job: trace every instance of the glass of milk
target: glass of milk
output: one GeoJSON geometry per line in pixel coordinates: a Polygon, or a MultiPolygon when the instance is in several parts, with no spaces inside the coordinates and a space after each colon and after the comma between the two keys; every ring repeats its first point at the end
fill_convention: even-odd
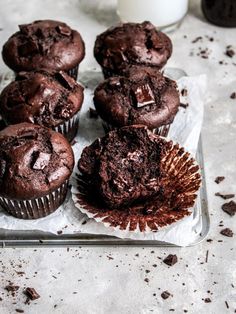
{"type": "Polygon", "coordinates": [[[177,28],[186,14],[188,9],[188,0],[117,0],[117,12],[122,22],[132,22],[139,23],[145,21],[149,21],[157,27],[158,29],[166,31],[171,31],[177,28]]]}

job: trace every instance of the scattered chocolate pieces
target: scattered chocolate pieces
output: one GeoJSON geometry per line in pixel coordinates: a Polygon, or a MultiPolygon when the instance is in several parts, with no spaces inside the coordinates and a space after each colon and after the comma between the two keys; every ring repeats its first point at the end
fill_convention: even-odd
{"type": "Polygon", "coordinates": [[[188,103],[184,104],[186,103],[180,103],[179,106],[185,109],[190,105],[188,103]]]}
{"type": "Polygon", "coordinates": [[[205,298],[204,301],[206,303],[210,303],[211,301],[211,299],[209,298],[205,298]]]}
{"type": "Polygon", "coordinates": [[[89,110],[89,117],[92,119],[97,119],[98,118],[98,114],[96,110],[90,107],[89,110]]]}
{"type": "Polygon", "coordinates": [[[206,251],[206,256],[205,260],[206,264],[208,262],[209,250],[206,251]]]}
{"type": "Polygon", "coordinates": [[[235,197],[235,194],[223,194],[219,192],[215,193],[215,196],[218,196],[226,200],[231,198],[235,197]]]}
{"type": "Polygon", "coordinates": [[[57,233],[59,235],[63,233],[63,231],[62,230],[58,230],[57,233]]]}
{"type": "Polygon", "coordinates": [[[24,313],[24,310],[20,309],[16,309],[14,310],[18,313],[24,313]]]}
{"type": "Polygon", "coordinates": [[[212,242],[214,240],[210,239],[207,239],[206,242],[212,242]]]}
{"type": "Polygon", "coordinates": [[[149,283],[149,279],[147,278],[145,278],[144,281],[148,283],[149,283]]]}
{"type": "Polygon", "coordinates": [[[216,183],[218,184],[224,180],[226,178],[223,176],[217,176],[215,180],[216,183]]]}
{"type": "Polygon", "coordinates": [[[5,289],[6,290],[11,293],[12,296],[15,296],[15,292],[18,291],[19,288],[20,287],[12,284],[10,284],[6,286],[5,289]]]}
{"type": "Polygon", "coordinates": [[[163,261],[163,262],[169,266],[172,266],[177,263],[178,260],[176,255],[169,254],[163,261]]]}
{"type": "Polygon", "coordinates": [[[182,89],[181,91],[181,95],[184,97],[186,97],[188,93],[187,89],[182,89]]]}
{"type": "Polygon", "coordinates": [[[236,92],[233,92],[230,96],[231,99],[236,99],[236,92]]]}
{"type": "Polygon", "coordinates": [[[229,302],[225,301],[226,308],[228,309],[229,307],[228,303],[229,302]]]}
{"type": "Polygon", "coordinates": [[[172,295],[167,291],[163,291],[161,294],[161,296],[164,300],[170,297],[172,295]]]}
{"type": "Polygon", "coordinates": [[[40,296],[34,288],[27,287],[25,291],[26,296],[30,298],[28,299],[35,300],[37,299],[40,298],[40,296]]]}
{"type": "Polygon", "coordinates": [[[226,229],[223,229],[219,232],[223,235],[229,237],[233,237],[233,231],[229,228],[224,228],[226,229]]]}
{"type": "Polygon", "coordinates": [[[222,210],[231,216],[234,216],[236,212],[236,203],[234,201],[230,201],[230,202],[223,204],[221,208],[222,208],[222,210]]]}

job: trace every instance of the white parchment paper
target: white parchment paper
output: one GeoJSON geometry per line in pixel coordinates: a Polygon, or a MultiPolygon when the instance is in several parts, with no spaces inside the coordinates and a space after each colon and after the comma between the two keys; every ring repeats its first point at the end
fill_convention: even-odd
{"type": "MultiPolygon", "coordinates": [[[[128,232],[106,227],[103,223],[96,222],[80,212],[79,208],[75,207],[74,203],[69,192],[65,203],[55,212],[47,217],[36,220],[23,220],[15,218],[7,214],[4,210],[0,208],[0,228],[14,230],[37,230],[54,233],[73,234],[82,233],[103,234],[116,236],[122,238],[158,240],[171,243],[182,246],[186,246],[194,240],[201,230],[199,223],[199,205],[194,207],[191,215],[167,227],[162,228],[158,232],[145,234],[128,232]]],[[[204,95],[206,90],[207,80],[205,75],[199,75],[201,76],[191,77],[184,76],[177,80],[179,90],[187,89],[187,97],[181,97],[181,102],[189,105],[186,109],[181,107],[171,127],[168,137],[186,148],[191,154],[195,155],[202,124],[203,120],[204,103],[204,95]]],[[[81,112],[80,125],[75,144],[73,146],[76,163],[74,171],[75,173],[78,160],[84,147],[92,143],[96,138],[105,135],[99,119],[91,119],[88,112],[89,107],[93,107],[93,90],[102,79],[101,72],[87,71],[80,74],[80,80],[85,87],[85,98],[81,112]]],[[[168,75],[173,78],[181,77],[181,70],[173,69],[167,69],[168,75]]],[[[9,81],[12,78],[8,75],[3,78],[0,88],[3,88],[9,81]]],[[[73,175],[70,183],[74,183],[73,175]]],[[[72,188],[72,193],[76,190],[72,188]]],[[[196,203],[199,204],[199,198],[196,203]]]]}

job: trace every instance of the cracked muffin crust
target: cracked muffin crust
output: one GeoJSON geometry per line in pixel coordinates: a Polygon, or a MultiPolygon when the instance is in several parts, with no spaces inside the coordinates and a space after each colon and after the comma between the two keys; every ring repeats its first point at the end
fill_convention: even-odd
{"type": "Polygon", "coordinates": [[[96,89],[94,95],[94,103],[97,111],[103,120],[115,128],[135,124],[141,124],[145,125],[152,130],[171,123],[177,113],[180,101],[176,83],[172,80],[164,76],[158,71],[149,67],[144,67],[140,69],[135,66],[124,72],[128,75],[126,77],[122,76],[110,77],[100,84],[96,89]]]}
{"type": "Polygon", "coordinates": [[[7,124],[15,124],[23,122],[33,123],[51,128],[58,126],[68,120],[80,110],[83,102],[83,87],[77,83],[74,79],[62,71],[55,73],[50,73],[43,71],[36,71],[34,72],[21,72],[17,75],[15,80],[5,87],[0,96],[0,113],[7,124]]]}
{"type": "Polygon", "coordinates": [[[148,21],[141,23],[130,23],[120,24],[107,30],[101,34],[97,36],[94,49],[94,55],[97,61],[101,66],[105,77],[117,75],[123,75],[123,72],[130,66],[137,65],[141,67],[144,66],[149,66],[154,67],[157,69],[161,69],[170,57],[172,53],[172,44],[170,38],[162,32],[156,30],[155,26],[148,21]]]}
{"type": "Polygon", "coordinates": [[[77,67],[84,57],[85,53],[85,47],[81,36],[78,31],[73,30],[66,24],[58,21],[48,20],[40,20],[29,24],[19,25],[19,31],[13,34],[3,46],[2,55],[4,61],[10,68],[16,72],[23,71],[29,71],[41,69],[60,71],[60,70],[69,71],[77,67]]]}
{"type": "Polygon", "coordinates": [[[16,200],[29,200],[45,196],[58,188],[69,179],[73,169],[74,163],[74,155],[69,143],[62,135],[49,129],[29,123],[21,123],[21,124],[9,126],[0,132],[0,197],[16,200]]]}

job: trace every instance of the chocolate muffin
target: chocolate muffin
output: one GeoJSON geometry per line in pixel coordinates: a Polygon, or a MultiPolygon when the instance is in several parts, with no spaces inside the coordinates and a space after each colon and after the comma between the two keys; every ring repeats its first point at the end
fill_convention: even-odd
{"type": "Polygon", "coordinates": [[[172,44],[170,38],[162,32],[156,30],[155,26],[148,22],[144,22],[142,23],[129,23],[121,24],[115,27],[110,28],[98,36],[95,43],[94,51],[94,55],[98,63],[101,65],[105,78],[116,75],[123,75],[124,70],[133,65],[144,66],[150,66],[160,70],[166,63],[172,53],[172,44]]]}
{"type": "Polygon", "coordinates": [[[79,116],[79,111],[82,105],[83,99],[83,87],[77,83],[74,79],[64,72],[62,71],[55,73],[50,73],[40,70],[42,71],[21,72],[17,75],[15,80],[5,87],[0,96],[0,113],[7,124],[15,124],[23,122],[33,123],[53,129],[63,134],[70,141],[74,138],[78,130],[79,116]]]}
{"type": "Polygon", "coordinates": [[[108,78],[97,87],[94,94],[94,103],[97,111],[103,120],[105,130],[110,130],[114,128],[135,124],[141,124],[146,125],[149,129],[158,134],[164,136],[168,134],[169,128],[178,110],[180,102],[179,95],[176,84],[173,80],[163,76],[159,71],[149,67],[144,67],[140,69],[133,67],[125,72],[127,76],[118,76],[108,78]]]}
{"type": "Polygon", "coordinates": [[[188,209],[192,207],[196,198],[196,193],[199,188],[201,180],[198,167],[193,158],[178,145],[164,139],[152,133],[144,126],[137,125],[121,128],[110,132],[105,136],[84,149],[78,164],[80,174],[77,181],[78,192],[74,195],[75,202],[81,210],[96,219],[102,219],[114,226],[122,225],[124,229],[129,224],[140,222],[143,227],[148,223],[153,223],[153,229],[156,223],[160,226],[171,223],[189,214],[188,209]]]}
{"type": "Polygon", "coordinates": [[[67,140],[61,134],[37,125],[25,123],[9,126],[0,132],[0,205],[10,214],[18,218],[29,219],[33,219],[43,217],[53,212],[63,203],[66,196],[68,184],[68,180],[72,172],[74,164],[74,159],[73,152],[67,140]]]}
{"type": "Polygon", "coordinates": [[[76,31],[71,29],[67,24],[58,21],[48,20],[40,20],[29,24],[19,25],[19,31],[13,34],[3,46],[2,55],[4,61],[14,72],[39,70],[40,69],[60,71],[61,70],[65,71],[76,80],[77,76],[79,63],[80,63],[84,57],[85,53],[85,46],[80,34],[76,31]]]}

